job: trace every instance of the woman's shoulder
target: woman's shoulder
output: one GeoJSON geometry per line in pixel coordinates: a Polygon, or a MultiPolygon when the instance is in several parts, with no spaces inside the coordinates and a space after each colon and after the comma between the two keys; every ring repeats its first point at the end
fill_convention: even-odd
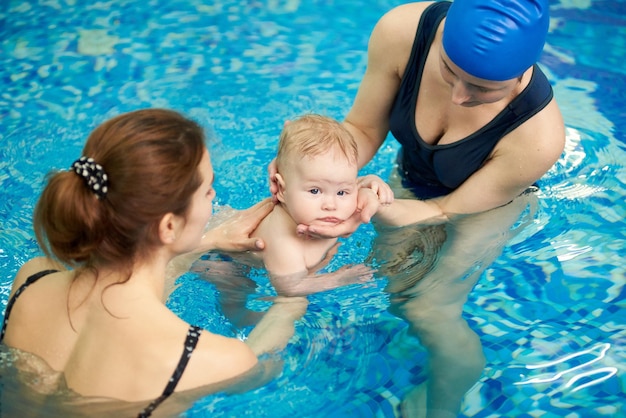
{"type": "Polygon", "coordinates": [[[59,263],[46,257],[36,257],[23,264],[16,275],[13,283],[12,294],[33,275],[48,270],[64,271],[67,269],[59,263]]]}
{"type": "MultiPolygon", "coordinates": [[[[429,1],[424,2],[416,2],[403,4],[393,8],[384,14],[379,20],[376,27],[382,27],[397,31],[404,30],[408,24],[413,28],[417,29],[417,25],[424,11],[435,2],[429,1]]],[[[411,34],[412,35],[416,34],[414,30],[411,34]]]]}
{"type": "Polygon", "coordinates": [[[399,5],[393,8],[384,15],[384,17],[388,15],[404,15],[408,12],[412,12],[413,16],[411,17],[419,19],[421,17],[421,13],[436,1],[421,1],[417,2],[413,2],[399,5]]]}
{"type": "Polygon", "coordinates": [[[393,64],[398,65],[405,62],[414,42],[418,26],[423,13],[432,2],[418,2],[400,5],[390,10],[381,17],[376,24],[371,34],[368,46],[368,50],[371,58],[378,58],[385,62],[395,59],[399,62],[393,64]]]}

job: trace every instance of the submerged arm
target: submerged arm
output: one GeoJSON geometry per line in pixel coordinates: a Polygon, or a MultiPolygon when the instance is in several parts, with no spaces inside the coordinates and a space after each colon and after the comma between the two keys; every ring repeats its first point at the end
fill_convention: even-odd
{"type": "Polygon", "coordinates": [[[262,354],[282,350],[287,344],[289,340],[295,333],[295,321],[299,320],[305,313],[308,306],[308,300],[304,297],[282,297],[278,296],[263,317],[250,333],[246,339],[246,343],[253,351],[258,356],[262,354]]]}
{"type": "Polygon", "coordinates": [[[291,297],[304,296],[333,289],[347,285],[366,282],[371,280],[374,270],[362,264],[358,265],[344,266],[334,272],[321,274],[314,274],[312,275],[307,272],[279,276],[275,275],[270,275],[272,284],[279,295],[291,297]]]}

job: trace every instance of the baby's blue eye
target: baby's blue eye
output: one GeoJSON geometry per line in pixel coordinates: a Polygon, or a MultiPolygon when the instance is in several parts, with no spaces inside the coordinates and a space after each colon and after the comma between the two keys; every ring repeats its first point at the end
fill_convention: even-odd
{"type": "Polygon", "coordinates": [[[319,189],[311,189],[310,192],[311,194],[315,194],[314,195],[319,193],[319,189]]]}
{"type": "Polygon", "coordinates": [[[338,194],[336,195],[341,196],[343,196],[347,193],[344,191],[340,191],[336,193],[338,194]]]}

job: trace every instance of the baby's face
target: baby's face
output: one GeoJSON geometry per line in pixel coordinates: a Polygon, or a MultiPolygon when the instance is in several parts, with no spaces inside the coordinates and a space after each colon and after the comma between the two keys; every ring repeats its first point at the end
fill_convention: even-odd
{"type": "Polygon", "coordinates": [[[313,222],[319,223],[337,224],[349,218],[356,211],[358,190],[357,185],[358,168],[355,164],[351,164],[343,155],[332,150],[324,154],[311,157],[305,157],[290,164],[288,169],[281,173],[285,183],[285,188],[280,199],[283,204],[296,223],[309,225],[313,222]]]}

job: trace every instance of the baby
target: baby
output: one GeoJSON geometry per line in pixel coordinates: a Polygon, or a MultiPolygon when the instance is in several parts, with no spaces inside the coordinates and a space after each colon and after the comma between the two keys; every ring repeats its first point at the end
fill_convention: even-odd
{"type": "MultiPolygon", "coordinates": [[[[278,295],[271,306],[248,336],[247,342],[258,353],[283,349],[294,332],[294,324],[306,311],[308,304],[307,295],[371,279],[373,271],[364,265],[344,266],[333,272],[315,274],[332,259],[338,245],[337,238],[308,237],[297,233],[297,225],[335,225],[359,215],[357,200],[373,208],[393,202],[393,193],[388,185],[378,177],[370,175],[358,179],[358,157],[357,146],[351,134],[337,120],[319,115],[308,114],[287,123],[280,136],[276,160],[272,162],[276,171],[275,178],[278,188],[277,203],[272,210],[262,221],[250,237],[260,238],[265,244],[264,250],[252,252],[253,259],[241,259],[241,254],[232,254],[233,258],[248,265],[257,265],[262,262],[278,295]]],[[[231,261],[226,267],[221,262],[205,261],[197,262],[193,269],[204,274],[220,291],[223,309],[232,314],[232,321],[246,309],[240,303],[246,300],[238,292],[249,293],[252,283],[241,278],[234,270],[229,273],[224,270],[236,269],[231,261]]]]}
{"type": "Polygon", "coordinates": [[[323,224],[333,225],[345,221],[357,212],[357,198],[360,192],[368,200],[387,205],[393,200],[393,193],[387,184],[376,176],[371,175],[358,181],[358,155],[357,146],[352,136],[339,122],[324,116],[309,114],[287,123],[280,136],[276,161],[277,204],[272,211],[260,224],[252,236],[263,239],[266,245],[264,251],[258,253],[271,277],[272,283],[279,295],[292,296],[302,296],[356,282],[368,271],[365,267],[344,267],[333,273],[326,273],[322,277],[312,275],[331,259],[338,238],[312,238],[299,235],[295,231],[298,225],[323,224]]]}

